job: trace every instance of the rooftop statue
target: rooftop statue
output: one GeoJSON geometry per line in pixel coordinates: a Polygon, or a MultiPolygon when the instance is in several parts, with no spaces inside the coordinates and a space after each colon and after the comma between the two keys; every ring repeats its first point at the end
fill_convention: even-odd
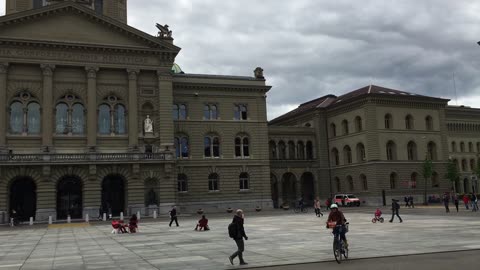
{"type": "Polygon", "coordinates": [[[173,31],[169,30],[169,26],[167,24],[163,25],[163,26],[158,23],[157,22],[156,26],[159,30],[158,35],[158,37],[165,38],[171,38],[172,36],[172,32],[173,31]]]}

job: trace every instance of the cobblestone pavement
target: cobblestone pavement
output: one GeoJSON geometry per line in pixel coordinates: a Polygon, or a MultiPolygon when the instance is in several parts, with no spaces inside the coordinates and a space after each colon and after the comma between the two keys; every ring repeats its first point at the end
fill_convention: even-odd
{"type": "MultiPolygon", "coordinates": [[[[109,223],[94,223],[90,226],[86,227],[48,229],[46,225],[26,226],[0,229],[0,270],[9,269],[138,269],[230,269],[239,267],[237,260],[235,266],[230,265],[228,257],[236,248],[235,244],[228,236],[227,227],[231,220],[230,214],[208,216],[212,230],[205,232],[193,231],[198,216],[180,217],[180,227],[168,227],[168,221],[164,218],[156,220],[140,220],[140,233],[113,235],[109,223]]],[[[388,210],[384,209],[385,223],[371,224],[373,209],[360,207],[345,210],[346,216],[350,223],[350,231],[347,236],[349,240],[351,258],[362,258],[425,253],[443,251],[480,249],[480,213],[472,213],[461,209],[460,213],[452,212],[447,215],[441,207],[409,209],[402,209],[400,213],[405,222],[388,223],[388,210]]],[[[332,237],[329,230],[325,229],[324,224],[326,217],[317,218],[313,213],[299,214],[279,210],[270,212],[246,213],[246,231],[249,238],[244,256],[250,267],[266,266],[325,261],[332,260],[332,237]]]]}

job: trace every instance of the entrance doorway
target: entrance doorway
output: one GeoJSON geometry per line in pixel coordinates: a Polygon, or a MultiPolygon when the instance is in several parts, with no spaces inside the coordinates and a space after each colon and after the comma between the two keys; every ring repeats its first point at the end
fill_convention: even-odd
{"type": "Polygon", "coordinates": [[[65,177],[60,180],[57,186],[57,219],[66,219],[69,214],[71,218],[81,219],[83,215],[82,198],[82,185],[80,180],[74,177],[65,177]]]}
{"type": "Polygon", "coordinates": [[[296,180],[297,182],[295,175],[291,173],[285,173],[282,178],[282,197],[284,204],[288,204],[288,205],[293,207],[296,206],[297,202],[297,197],[296,180]]]}
{"type": "Polygon", "coordinates": [[[31,217],[35,218],[36,210],[36,203],[37,199],[36,190],[36,186],[32,178],[26,177],[19,177],[13,181],[10,187],[10,216],[15,216],[20,221],[28,221],[31,217]],[[13,214],[15,210],[16,214],[13,214]]]}
{"type": "Polygon", "coordinates": [[[121,211],[125,213],[125,187],[124,178],[119,175],[110,175],[105,177],[102,183],[102,212],[115,216],[119,216],[121,211]]]}
{"type": "Polygon", "coordinates": [[[306,172],[301,176],[302,192],[304,200],[307,205],[313,205],[314,198],[315,194],[314,182],[314,178],[313,174],[309,172],[306,172]]]}
{"type": "Polygon", "coordinates": [[[271,194],[274,208],[279,208],[279,203],[278,198],[279,200],[278,187],[278,182],[276,176],[273,174],[271,174],[271,194]]]}

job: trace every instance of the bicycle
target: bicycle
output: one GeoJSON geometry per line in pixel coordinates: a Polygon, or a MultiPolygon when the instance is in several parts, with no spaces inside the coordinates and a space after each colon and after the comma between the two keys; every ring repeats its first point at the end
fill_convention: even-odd
{"type": "Polygon", "coordinates": [[[384,222],[384,218],[383,217],[379,217],[375,216],[376,217],[372,218],[372,223],[376,223],[378,220],[381,224],[382,223],[384,222]]]}
{"type": "Polygon", "coordinates": [[[308,211],[308,210],[305,206],[301,207],[302,206],[297,206],[293,209],[294,213],[298,213],[302,212],[303,213],[307,213],[308,211]]]}
{"type": "Polygon", "coordinates": [[[342,225],[338,225],[337,226],[335,222],[328,224],[328,227],[333,229],[338,228],[338,230],[336,234],[334,234],[333,249],[334,257],[338,264],[340,264],[342,260],[347,260],[348,258],[348,253],[349,251],[345,244],[344,240],[340,236],[343,229],[345,230],[345,233],[347,233],[349,224],[348,221],[343,227],[342,225]]]}

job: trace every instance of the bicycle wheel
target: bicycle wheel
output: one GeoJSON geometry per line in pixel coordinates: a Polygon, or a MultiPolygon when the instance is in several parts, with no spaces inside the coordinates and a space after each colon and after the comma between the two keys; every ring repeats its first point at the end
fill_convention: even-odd
{"type": "Polygon", "coordinates": [[[373,222],[371,223],[376,223],[377,220],[374,218],[373,217],[371,221],[373,222]]]}
{"type": "Polygon", "coordinates": [[[298,207],[296,207],[292,210],[294,210],[294,213],[299,213],[300,212],[300,208],[298,207]]]}
{"type": "Polygon", "coordinates": [[[335,259],[338,264],[340,264],[342,259],[341,260],[342,253],[341,255],[341,250],[339,248],[339,244],[337,244],[337,240],[335,239],[334,238],[333,247],[333,251],[335,259]]]}
{"type": "Polygon", "coordinates": [[[308,208],[304,207],[301,211],[303,212],[301,213],[307,213],[308,212],[308,208]]]}
{"type": "MultiPolygon", "coordinates": [[[[343,252],[343,256],[346,261],[348,258],[348,253],[349,251],[347,247],[346,248],[344,243],[343,243],[342,244],[343,252]]],[[[342,241],[343,242],[343,239],[342,241]]]]}
{"type": "Polygon", "coordinates": [[[382,224],[384,222],[384,218],[383,217],[379,217],[381,218],[379,219],[382,224]]]}

